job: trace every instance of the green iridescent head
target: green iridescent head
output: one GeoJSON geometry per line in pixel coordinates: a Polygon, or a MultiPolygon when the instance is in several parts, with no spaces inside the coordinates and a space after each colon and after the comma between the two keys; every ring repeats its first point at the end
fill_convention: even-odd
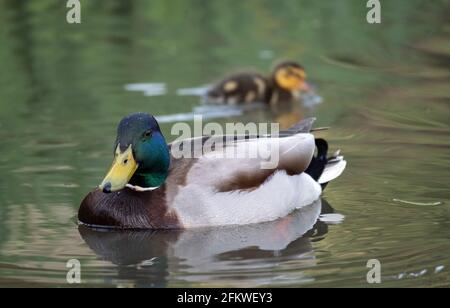
{"type": "Polygon", "coordinates": [[[136,113],[123,118],[119,124],[117,131],[117,137],[114,147],[115,155],[112,167],[102,182],[100,188],[106,193],[123,189],[128,184],[137,185],[143,187],[156,187],[162,185],[167,178],[170,161],[170,155],[168,146],[157,122],[153,116],[145,113],[136,113]]]}

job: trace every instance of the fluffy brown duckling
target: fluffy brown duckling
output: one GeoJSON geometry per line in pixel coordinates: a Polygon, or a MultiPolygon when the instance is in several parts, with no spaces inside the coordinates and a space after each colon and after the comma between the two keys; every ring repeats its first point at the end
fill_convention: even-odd
{"type": "Polygon", "coordinates": [[[281,102],[289,102],[298,98],[302,91],[308,91],[309,87],[306,81],[306,74],[304,68],[294,61],[284,61],[276,65],[270,77],[265,77],[258,73],[242,73],[234,74],[224,79],[213,86],[206,94],[206,103],[231,104],[229,105],[257,102],[262,102],[272,105],[276,105],[281,102]]]}

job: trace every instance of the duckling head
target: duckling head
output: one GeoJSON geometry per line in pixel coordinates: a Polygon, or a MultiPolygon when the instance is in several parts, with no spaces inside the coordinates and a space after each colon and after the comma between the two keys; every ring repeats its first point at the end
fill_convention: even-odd
{"type": "Polygon", "coordinates": [[[273,79],[275,84],[280,88],[287,91],[292,93],[304,91],[308,91],[309,87],[306,81],[306,75],[305,71],[303,67],[297,63],[293,61],[286,61],[279,64],[274,68],[273,73],[273,79]]]}
{"type": "Polygon", "coordinates": [[[156,187],[162,185],[167,177],[170,161],[170,155],[167,143],[160,130],[159,124],[152,115],[145,113],[137,113],[124,117],[120,122],[117,129],[117,135],[114,147],[114,158],[113,163],[109,171],[99,187],[103,192],[107,193],[123,189],[128,183],[144,187],[156,187]]]}

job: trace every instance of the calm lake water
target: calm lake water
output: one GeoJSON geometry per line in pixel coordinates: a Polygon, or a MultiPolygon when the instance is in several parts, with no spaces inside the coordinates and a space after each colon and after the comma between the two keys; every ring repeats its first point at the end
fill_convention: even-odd
{"type": "Polygon", "coordinates": [[[82,286],[188,287],[193,286],[315,286],[366,287],[367,260],[374,259],[381,261],[382,287],[450,286],[450,178],[449,174],[450,152],[450,26],[448,22],[449,1],[382,1],[382,24],[367,25],[365,1],[232,1],[149,1],[82,1],[82,25],[70,25],[65,22],[65,1],[27,1],[5,0],[0,3],[0,181],[0,286],[66,286],[67,260],[76,258],[82,263],[82,286]],[[193,110],[219,122],[279,121],[284,125],[296,118],[309,115],[317,116],[317,126],[331,126],[330,130],[320,132],[334,149],[341,148],[349,165],[343,175],[327,187],[322,200],[281,220],[258,225],[176,232],[100,232],[77,227],[76,215],[81,199],[101,181],[111,162],[116,125],[124,115],[143,110],[160,117],[165,135],[171,141],[170,128],[177,118],[191,123],[193,110]],[[253,68],[266,73],[278,59],[295,59],[304,64],[322,102],[310,108],[295,108],[291,113],[278,114],[262,110],[204,110],[196,93],[203,87],[232,71],[253,68]]]}

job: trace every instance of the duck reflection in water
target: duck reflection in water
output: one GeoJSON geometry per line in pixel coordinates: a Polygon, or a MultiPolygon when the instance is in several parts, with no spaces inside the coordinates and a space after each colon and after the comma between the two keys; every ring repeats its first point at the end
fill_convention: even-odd
{"type": "MultiPolygon", "coordinates": [[[[272,222],[248,225],[186,230],[136,231],[103,230],[93,229],[80,225],[79,232],[89,247],[97,254],[99,258],[117,265],[117,283],[131,281],[135,286],[146,287],[164,287],[169,279],[191,282],[212,282],[222,285],[237,278],[242,281],[242,286],[260,286],[269,283],[276,275],[271,272],[274,268],[288,262],[296,262],[296,280],[299,276],[298,269],[311,267],[316,265],[312,242],[323,239],[328,231],[328,225],[320,220],[321,214],[334,213],[333,208],[322,198],[311,205],[296,211],[290,215],[272,222]]],[[[289,272],[282,275],[289,276],[289,272]]]]}

